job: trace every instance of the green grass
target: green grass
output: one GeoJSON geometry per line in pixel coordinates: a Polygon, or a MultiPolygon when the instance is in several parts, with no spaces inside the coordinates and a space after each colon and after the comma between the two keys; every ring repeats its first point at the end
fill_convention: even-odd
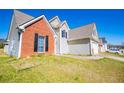
{"type": "Polygon", "coordinates": [[[11,57],[5,56],[0,56],[0,82],[40,82],[124,82],[124,62],[120,62],[115,60],[104,58],[105,59],[95,60],[83,60],[68,58],[57,56],[51,56],[53,55],[46,56],[42,55],[40,56],[36,56],[28,58],[16,60],[16,59],[11,57]],[[24,69],[26,70],[17,71],[10,65],[13,64],[19,64],[25,62],[39,62],[42,64],[40,65],[32,68],[24,69]]]}

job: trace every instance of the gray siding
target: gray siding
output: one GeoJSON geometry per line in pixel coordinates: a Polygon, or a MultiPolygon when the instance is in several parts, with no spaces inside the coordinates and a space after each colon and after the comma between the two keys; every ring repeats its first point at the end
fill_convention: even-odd
{"type": "Polygon", "coordinates": [[[8,47],[8,53],[6,54],[9,54],[11,56],[16,56],[17,58],[18,54],[19,46],[19,42],[18,31],[16,22],[15,17],[13,14],[12,23],[10,24],[12,24],[10,29],[10,33],[8,38],[9,42],[8,47]]]}
{"type": "Polygon", "coordinates": [[[70,41],[68,42],[69,46],[69,54],[73,54],[84,55],[90,55],[90,40],[88,39],[79,39],[81,40],[76,40],[70,41]]]}

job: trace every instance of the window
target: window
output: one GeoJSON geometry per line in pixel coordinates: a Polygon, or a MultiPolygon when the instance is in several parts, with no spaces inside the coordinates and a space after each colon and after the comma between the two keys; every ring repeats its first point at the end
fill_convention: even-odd
{"type": "Polygon", "coordinates": [[[62,37],[66,37],[66,33],[65,30],[62,30],[62,37]]]}
{"type": "Polygon", "coordinates": [[[38,46],[38,35],[39,34],[35,33],[34,42],[34,52],[37,52],[38,46]]]}
{"type": "Polygon", "coordinates": [[[44,37],[42,36],[38,36],[38,52],[44,52],[44,37]]]}
{"type": "Polygon", "coordinates": [[[48,36],[46,36],[45,45],[45,51],[48,51],[48,36]]]}

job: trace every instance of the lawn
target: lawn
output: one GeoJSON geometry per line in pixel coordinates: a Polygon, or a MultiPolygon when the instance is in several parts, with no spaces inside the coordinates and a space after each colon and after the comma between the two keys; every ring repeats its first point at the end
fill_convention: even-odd
{"type": "Polygon", "coordinates": [[[82,60],[70,58],[60,57],[62,56],[45,55],[33,56],[28,58],[22,59],[18,59],[18,60],[12,57],[8,57],[8,56],[1,53],[0,58],[0,82],[25,82],[23,83],[30,82],[71,82],[94,82],[124,82],[124,62],[120,62],[115,60],[104,58],[105,59],[95,60],[82,60]],[[33,64],[40,63],[40,65],[34,66],[34,67],[21,70],[19,70],[15,69],[12,65],[17,66],[18,64],[22,64],[23,63],[29,63],[33,64]]]}

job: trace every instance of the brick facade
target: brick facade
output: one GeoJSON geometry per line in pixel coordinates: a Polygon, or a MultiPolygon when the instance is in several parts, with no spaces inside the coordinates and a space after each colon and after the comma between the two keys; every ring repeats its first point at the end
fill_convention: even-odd
{"type": "Polygon", "coordinates": [[[35,33],[37,33],[42,36],[48,36],[49,37],[48,42],[49,47],[48,48],[48,52],[43,52],[46,54],[53,54],[54,52],[54,35],[50,28],[45,20],[46,19],[41,18],[43,19],[41,19],[25,28],[25,32],[22,33],[22,40],[21,53],[21,57],[32,56],[30,55],[36,54],[40,54],[38,52],[34,52],[34,41],[35,33]]]}

